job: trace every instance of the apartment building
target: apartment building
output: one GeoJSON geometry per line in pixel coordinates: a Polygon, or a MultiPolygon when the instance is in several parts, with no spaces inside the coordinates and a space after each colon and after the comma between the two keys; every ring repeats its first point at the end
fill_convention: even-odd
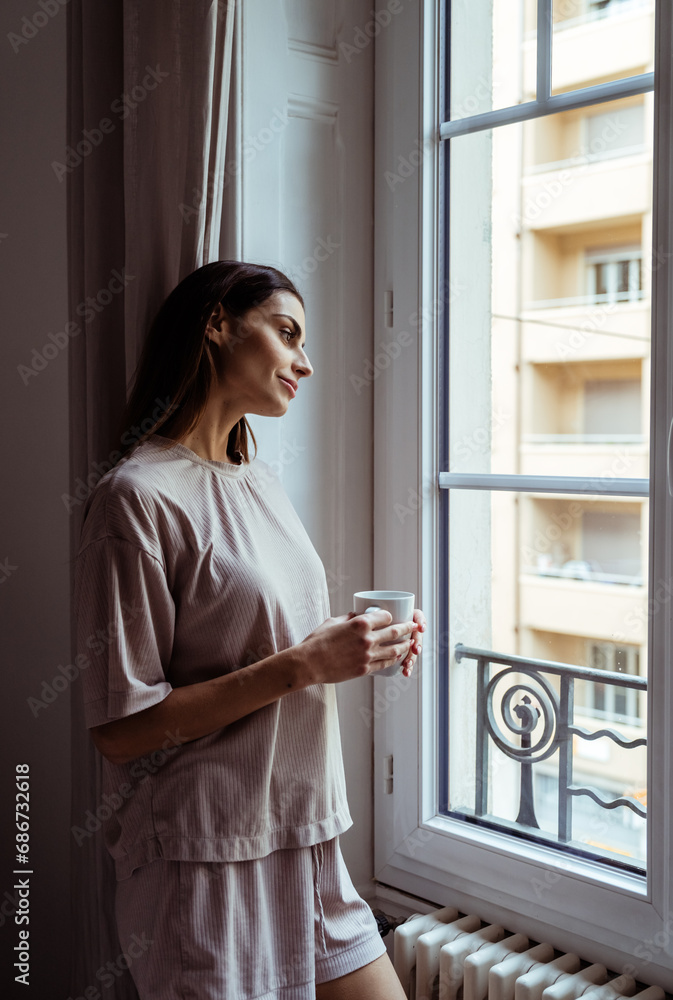
{"type": "MultiPolygon", "coordinates": [[[[504,417],[492,425],[491,471],[536,476],[577,476],[596,481],[596,495],[497,492],[492,498],[492,649],[521,656],[646,677],[647,600],[648,501],[641,493],[610,494],[612,481],[646,479],[649,473],[650,269],[668,263],[651,249],[653,96],[649,93],[496,129],[493,136],[492,267],[492,407],[504,417]]],[[[649,71],[653,68],[654,3],[650,0],[554,0],[553,92],[572,90],[649,71]]],[[[574,740],[573,779],[605,800],[623,797],[646,806],[646,747],[624,748],[610,739],[574,740]]],[[[519,39],[525,59],[512,43],[511,2],[499,0],[494,13],[493,108],[535,98],[535,1],[522,0],[519,39]]],[[[646,691],[576,679],[574,724],[592,733],[611,728],[629,743],[646,737],[646,691]]],[[[574,800],[573,838],[609,855],[644,861],[646,820],[624,805],[607,811],[585,794],[574,800]]],[[[553,757],[533,767],[534,812],[541,829],[554,830],[558,795],[558,762],[553,757]]],[[[522,780],[519,765],[494,749],[490,764],[501,780],[493,782],[491,812],[514,823],[518,804],[511,787],[522,780]]],[[[664,604],[672,595],[662,591],[654,600],[664,604]]]]}

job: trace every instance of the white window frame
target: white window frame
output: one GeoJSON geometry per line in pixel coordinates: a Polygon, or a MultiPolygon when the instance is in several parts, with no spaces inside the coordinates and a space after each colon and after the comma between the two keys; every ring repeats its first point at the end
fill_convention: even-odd
{"type": "Polygon", "coordinates": [[[673,234],[673,137],[669,115],[673,102],[673,8],[669,0],[657,0],[654,177],[655,202],[652,307],[654,337],[650,453],[650,587],[649,650],[655,650],[647,698],[650,723],[648,867],[647,880],[438,814],[437,778],[438,676],[450,653],[439,596],[443,565],[436,555],[443,496],[439,478],[448,468],[439,451],[438,422],[442,412],[437,380],[443,364],[442,323],[452,288],[439,289],[439,252],[444,226],[439,214],[439,84],[441,0],[403,3],[376,40],[375,229],[375,341],[405,345],[374,386],[374,586],[413,590],[429,621],[423,652],[411,679],[373,677],[375,877],[379,883],[439,905],[450,903],[517,931],[526,932],[619,972],[632,970],[637,979],[673,990],[673,724],[673,675],[663,667],[671,662],[673,642],[670,595],[663,582],[673,580],[673,503],[667,484],[673,405],[673,348],[665,332],[673,329],[673,282],[669,267],[655,264],[671,245],[673,234]],[[663,942],[646,949],[643,941],[663,942]]]}

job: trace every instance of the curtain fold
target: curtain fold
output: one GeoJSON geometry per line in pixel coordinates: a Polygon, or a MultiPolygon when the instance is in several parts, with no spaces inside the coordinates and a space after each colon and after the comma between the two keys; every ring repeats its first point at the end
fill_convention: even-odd
{"type": "MultiPolygon", "coordinates": [[[[232,105],[235,0],[71,0],[68,6],[68,110],[66,151],[51,167],[68,188],[70,459],[70,493],[62,498],[71,515],[71,595],[84,500],[102,474],[115,463],[119,443],[115,434],[149,322],[164,298],[187,273],[220,256],[228,120],[232,105]]],[[[115,975],[114,1000],[138,1000],[135,988],[121,954],[114,916],[115,873],[99,826],[115,805],[101,801],[101,762],[84,725],[81,685],[71,684],[72,837],[71,848],[72,963],[71,995],[83,995],[88,986],[99,990],[115,975]]],[[[71,633],[74,650],[75,622],[72,615],[71,633]]]]}

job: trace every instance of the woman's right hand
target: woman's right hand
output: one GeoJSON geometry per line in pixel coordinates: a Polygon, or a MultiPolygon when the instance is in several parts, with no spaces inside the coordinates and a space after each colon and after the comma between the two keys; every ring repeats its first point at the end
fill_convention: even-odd
{"type": "Polygon", "coordinates": [[[352,611],[344,615],[328,618],[294,648],[302,653],[308,684],[321,683],[336,683],[369,674],[390,666],[409,653],[412,640],[412,632],[419,626],[413,621],[392,624],[392,614],[383,608],[360,614],[352,611]],[[382,644],[395,640],[395,645],[387,646],[382,644]]]}

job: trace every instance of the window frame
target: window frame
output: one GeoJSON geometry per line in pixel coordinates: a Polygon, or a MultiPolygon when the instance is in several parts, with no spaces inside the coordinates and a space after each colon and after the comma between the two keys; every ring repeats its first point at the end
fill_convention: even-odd
{"type": "MultiPolygon", "coordinates": [[[[440,451],[439,425],[447,417],[441,386],[447,360],[443,329],[448,303],[456,289],[440,286],[444,221],[440,216],[440,76],[445,70],[439,44],[445,15],[444,0],[422,0],[402,6],[375,41],[375,342],[400,345],[394,361],[374,384],[374,585],[413,590],[429,622],[422,653],[412,677],[373,678],[374,800],[374,876],[379,883],[439,905],[452,904],[517,931],[546,937],[553,945],[673,991],[673,724],[673,681],[664,669],[649,669],[648,709],[651,731],[648,782],[650,791],[647,880],[438,814],[437,736],[445,707],[437,697],[439,675],[450,657],[447,609],[440,607],[439,594],[447,591],[446,567],[436,558],[449,491],[440,487],[440,474],[447,476],[448,456],[440,451]]],[[[673,579],[673,501],[667,485],[673,404],[673,351],[665,332],[673,327],[673,282],[665,263],[673,234],[673,135],[670,116],[673,105],[673,6],[665,0],[656,0],[655,108],[652,326],[653,330],[650,459],[650,538],[648,647],[662,664],[670,663],[673,650],[670,597],[664,582],[673,579]]]]}

